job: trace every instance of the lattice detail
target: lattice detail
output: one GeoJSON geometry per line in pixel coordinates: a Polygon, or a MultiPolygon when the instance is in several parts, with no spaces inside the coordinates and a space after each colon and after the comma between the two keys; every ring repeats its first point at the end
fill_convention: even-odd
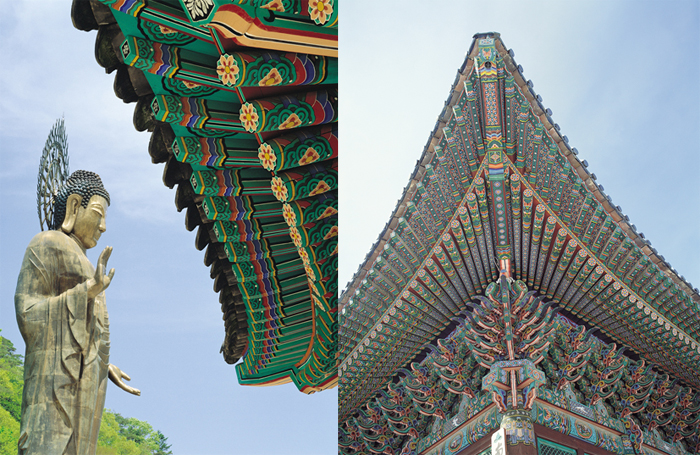
{"type": "Polygon", "coordinates": [[[540,438],[538,438],[538,451],[539,455],[575,455],[577,450],[570,448],[566,447],[540,438]]]}

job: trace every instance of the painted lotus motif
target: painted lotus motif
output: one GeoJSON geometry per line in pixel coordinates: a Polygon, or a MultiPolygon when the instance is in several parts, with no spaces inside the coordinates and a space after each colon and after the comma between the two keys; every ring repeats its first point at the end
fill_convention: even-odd
{"type": "Polygon", "coordinates": [[[324,193],[330,190],[331,188],[325,181],[321,180],[316,186],[313,191],[309,192],[309,196],[315,196],[315,195],[324,193]]]}
{"type": "Polygon", "coordinates": [[[297,221],[296,214],[290,205],[285,203],[284,205],[283,203],[283,216],[288,226],[295,226],[297,221]]]}
{"type": "Polygon", "coordinates": [[[305,266],[305,271],[307,276],[310,281],[316,281],[316,276],[313,270],[310,266],[305,266]]]}
{"type": "Polygon", "coordinates": [[[282,179],[276,176],[271,179],[271,188],[274,195],[278,200],[283,201],[287,201],[288,195],[288,191],[282,179]]]}
{"type": "Polygon", "coordinates": [[[312,163],[320,159],[320,155],[318,153],[313,147],[309,147],[301,158],[298,163],[300,166],[312,163]]]}
{"type": "Polygon", "coordinates": [[[298,251],[299,255],[302,260],[303,264],[308,265],[309,263],[309,257],[308,253],[305,249],[299,248],[298,251]]]}
{"type": "Polygon", "coordinates": [[[259,149],[258,157],[263,167],[267,170],[271,172],[275,169],[276,161],[276,156],[271,146],[266,143],[262,143],[259,149]]]}
{"type": "Polygon", "coordinates": [[[301,125],[302,122],[296,113],[291,113],[293,114],[289,115],[285,121],[280,124],[278,129],[280,130],[289,129],[295,128],[301,125]]]}
{"type": "Polygon", "coordinates": [[[219,78],[224,85],[231,86],[236,84],[240,70],[236,61],[233,57],[227,54],[223,54],[220,58],[217,63],[217,74],[219,78]]]}
{"type": "Polygon", "coordinates": [[[272,68],[258,83],[259,86],[272,86],[279,85],[283,80],[277,68],[272,68]]]}
{"type": "Polygon", "coordinates": [[[289,231],[291,239],[296,247],[299,248],[301,247],[302,239],[302,237],[297,227],[296,226],[292,226],[289,231]]]}
{"type": "Polygon", "coordinates": [[[310,14],[310,18],[317,24],[322,25],[326,23],[333,12],[332,0],[310,0],[308,4],[308,10],[310,14]]]}
{"type": "Polygon", "coordinates": [[[239,112],[239,119],[245,130],[250,132],[254,132],[258,126],[259,118],[258,114],[254,106],[250,103],[244,103],[239,112]]]}

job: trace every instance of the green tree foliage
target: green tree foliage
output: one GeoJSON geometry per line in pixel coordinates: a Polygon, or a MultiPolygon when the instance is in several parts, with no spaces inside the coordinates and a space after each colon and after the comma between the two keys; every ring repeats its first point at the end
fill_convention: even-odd
{"type": "Polygon", "coordinates": [[[167,438],[160,431],[156,431],[155,439],[158,449],[151,454],[154,455],[172,455],[172,451],[169,450],[171,445],[167,444],[167,438]]]}
{"type": "MultiPolygon", "coordinates": [[[[103,415],[98,442],[97,455],[173,455],[166,438],[160,431],[154,430],[149,423],[130,417],[126,418],[106,408],[103,415]]],[[[0,455],[15,455],[17,451],[17,442],[19,438],[23,381],[23,359],[21,355],[15,354],[16,349],[10,341],[0,335],[0,455]]]]}
{"type": "Polygon", "coordinates": [[[0,335],[0,406],[10,414],[16,421],[20,421],[21,409],[21,397],[23,385],[23,360],[21,355],[15,354],[16,349],[10,341],[0,335]]]}
{"type": "Polygon", "coordinates": [[[104,410],[98,443],[97,455],[172,455],[166,437],[159,431],[154,430],[149,423],[130,417],[126,418],[110,410],[104,410]]]}
{"type": "Polygon", "coordinates": [[[23,360],[21,355],[15,354],[16,349],[10,341],[0,335],[0,455],[15,455],[17,451],[17,441],[19,437],[21,406],[23,383],[23,360]]]}
{"type": "Polygon", "coordinates": [[[14,419],[10,413],[0,406],[0,455],[13,455],[17,454],[17,442],[19,438],[19,433],[20,425],[18,421],[14,419]]]}

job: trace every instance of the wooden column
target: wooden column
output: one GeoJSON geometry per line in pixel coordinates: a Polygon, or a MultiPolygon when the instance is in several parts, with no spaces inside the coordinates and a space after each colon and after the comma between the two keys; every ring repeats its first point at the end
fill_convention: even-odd
{"type": "Polygon", "coordinates": [[[537,455],[537,448],[533,423],[530,412],[525,410],[510,410],[505,413],[501,422],[500,428],[492,437],[492,455],[497,455],[497,451],[501,450],[498,455],[537,455]]]}

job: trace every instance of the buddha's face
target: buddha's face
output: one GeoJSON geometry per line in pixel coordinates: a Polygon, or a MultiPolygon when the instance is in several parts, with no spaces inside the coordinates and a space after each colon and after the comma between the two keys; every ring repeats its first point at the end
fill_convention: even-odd
{"type": "Polygon", "coordinates": [[[98,195],[93,195],[89,201],[87,207],[79,206],[72,233],[82,244],[84,248],[88,249],[96,246],[101,234],[106,231],[106,215],[108,204],[107,200],[103,197],[98,195]]]}

